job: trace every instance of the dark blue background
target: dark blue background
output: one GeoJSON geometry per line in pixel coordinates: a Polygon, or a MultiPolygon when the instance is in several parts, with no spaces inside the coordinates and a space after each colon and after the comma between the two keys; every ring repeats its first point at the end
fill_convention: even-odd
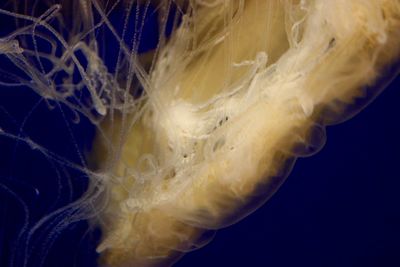
{"type": "MultiPolygon", "coordinates": [[[[213,241],[202,249],[187,255],[175,265],[179,267],[212,266],[325,267],[370,266],[383,267],[400,266],[400,173],[399,169],[400,133],[399,118],[400,78],[397,78],[372,104],[354,118],[342,124],[327,128],[328,141],[324,148],[315,156],[298,160],[288,180],[267,204],[237,224],[219,231],[213,241]]],[[[0,237],[0,266],[9,266],[11,255],[16,255],[15,267],[22,266],[20,259],[26,256],[20,241],[17,249],[15,241],[23,225],[25,213],[20,203],[5,188],[14,192],[26,205],[29,211],[28,229],[44,215],[78,198],[86,190],[87,178],[81,173],[68,169],[69,179],[62,172],[60,180],[46,157],[22,143],[16,144],[14,140],[0,136],[0,237]]],[[[80,124],[65,124],[71,116],[66,109],[62,113],[58,107],[50,112],[41,98],[25,88],[0,88],[0,127],[15,135],[27,116],[23,137],[28,136],[58,154],[78,162],[75,144],[82,150],[89,147],[95,130],[84,118],[80,124]],[[68,134],[68,126],[74,135],[68,134]]],[[[30,266],[38,266],[41,259],[46,258],[43,266],[96,266],[96,255],[94,250],[100,236],[98,230],[89,231],[85,221],[70,225],[58,233],[41,230],[29,246],[30,266]],[[47,252],[42,248],[51,248],[47,252]],[[50,237],[58,237],[54,241],[50,237]]],[[[0,66],[5,68],[4,61],[0,61],[0,66]]]]}
{"type": "MultiPolygon", "coordinates": [[[[182,267],[187,266],[330,266],[334,267],[357,266],[400,266],[400,179],[399,166],[400,135],[398,102],[400,98],[400,81],[398,77],[372,104],[354,118],[342,124],[327,128],[328,141],[321,152],[312,157],[298,160],[291,175],[274,197],[265,205],[238,224],[219,231],[213,241],[203,249],[186,255],[176,266],[182,267]]],[[[15,144],[1,137],[1,182],[17,193],[27,203],[34,222],[50,209],[57,195],[57,181],[45,158],[21,144],[14,158],[8,153],[15,144]],[[40,196],[35,196],[32,188],[40,188],[40,196]]],[[[86,234],[86,224],[82,222],[71,226],[63,231],[50,251],[45,266],[71,266],[74,262],[79,266],[96,266],[94,249],[98,234],[86,234]]],[[[44,105],[34,112],[26,127],[56,151],[74,158],[74,153],[65,130],[65,123],[56,110],[49,112],[44,105]]],[[[7,266],[12,241],[21,227],[22,211],[20,206],[3,191],[0,195],[0,246],[1,266],[7,266]]],[[[1,106],[10,110],[27,110],[38,98],[26,91],[17,97],[13,93],[5,96],[6,89],[1,88],[1,106]]],[[[74,195],[69,197],[69,187],[62,190],[58,203],[58,207],[76,198],[85,190],[86,177],[75,177],[71,174],[74,195]]],[[[85,124],[73,126],[83,140],[91,136],[91,128],[85,124]]],[[[40,257],[34,253],[31,266],[35,266],[40,257]]]]}
{"type": "Polygon", "coordinates": [[[324,148],[316,155],[298,160],[291,174],[281,188],[269,202],[239,223],[218,232],[213,242],[203,249],[187,255],[176,266],[180,267],[191,266],[250,266],[287,267],[291,266],[318,267],[396,267],[400,266],[400,140],[399,110],[400,88],[400,76],[374,102],[354,118],[339,125],[328,127],[327,132],[328,139],[324,148]]]}

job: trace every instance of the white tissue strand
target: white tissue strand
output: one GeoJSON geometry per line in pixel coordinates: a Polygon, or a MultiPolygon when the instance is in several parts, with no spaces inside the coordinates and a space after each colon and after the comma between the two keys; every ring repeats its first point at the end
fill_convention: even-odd
{"type": "Polygon", "coordinates": [[[111,178],[105,183],[109,190],[107,207],[100,215],[104,238],[97,250],[103,254],[102,260],[111,266],[150,266],[171,264],[185,252],[205,244],[200,234],[207,229],[217,229],[233,223],[250,213],[269,198],[284,180],[295,158],[316,152],[323,143],[323,126],[328,123],[335,123],[351,115],[348,106],[359,111],[363,106],[357,102],[361,97],[371,99],[380,89],[375,85],[399,58],[400,40],[400,2],[396,0],[371,0],[247,1],[191,1],[179,26],[156,57],[145,87],[145,98],[138,115],[123,116],[112,123],[104,122],[102,128],[106,137],[99,135],[97,156],[103,170],[107,169],[111,178]],[[112,165],[107,159],[107,141],[115,147],[122,147],[112,165]],[[315,148],[311,151],[298,149],[309,145],[315,148]]]}

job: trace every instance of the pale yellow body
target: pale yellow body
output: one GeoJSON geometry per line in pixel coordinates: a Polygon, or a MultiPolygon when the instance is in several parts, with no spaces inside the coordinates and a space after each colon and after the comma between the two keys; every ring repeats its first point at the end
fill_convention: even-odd
{"type": "Polygon", "coordinates": [[[193,6],[190,20],[184,19],[158,57],[146,88],[146,99],[141,103],[140,116],[119,117],[111,123],[104,122],[102,128],[106,134],[97,138],[97,159],[101,169],[109,178],[104,182],[108,190],[105,209],[99,215],[104,237],[98,249],[103,255],[102,262],[108,266],[168,266],[184,252],[202,244],[201,234],[208,229],[217,229],[235,222],[266,201],[282,183],[295,157],[307,155],[307,145],[320,146],[324,124],[336,122],[350,114],[346,108],[353,105],[358,111],[358,98],[369,98],[379,91],[376,84],[394,63],[398,63],[400,52],[400,0],[334,0],[296,1],[262,0],[228,1],[201,1],[193,6]],[[118,157],[111,157],[105,139],[116,149],[118,157]],[[113,164],[107,161],[114,158],[113,164]]]}

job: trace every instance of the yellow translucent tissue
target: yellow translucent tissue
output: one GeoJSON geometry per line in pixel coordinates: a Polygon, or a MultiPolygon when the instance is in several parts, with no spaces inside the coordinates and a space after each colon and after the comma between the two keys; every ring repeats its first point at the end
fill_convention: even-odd
{"type": "Polygon", "coordinates": [[[207,241],[207,230],[221,228],[236,222],[264,203],[281,185],[297,157],[315,153],[324,143],[324,126],[342,121],[358,111],[375,96],[396,71],[395,67],[400,55],[400,1],[396,0],[280,0],[199,0],[179,3],[184,13],[179,25],[154,57],[148,75],[139,76],[139,81],[144,89],[144,94],[136,103],[136,113],[111,113],[102,123],[97,135],[93,157],[107,192],[97,204],[102,207],[95,222],[100,224],[103,231],[103,239],[97,250],[102,254],[101,262],[106,266],[169,266],[186,252],[204,245],[207,241]]]}

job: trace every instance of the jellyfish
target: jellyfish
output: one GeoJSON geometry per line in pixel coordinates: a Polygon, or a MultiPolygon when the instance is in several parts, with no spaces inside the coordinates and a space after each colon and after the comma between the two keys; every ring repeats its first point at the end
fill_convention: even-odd
{"type": "MultiPolygon", "coordinates": [[[[29,259],[19,256],[30,254],[33,240],[39,229],[45,228],[49,237],[43,247],[48,250],[59,232],[75,221],[87,220],[91,227],[101,228],[101,237],[97,249],[100,266],[171,266],[186,253],[206,245],[215,231],[233,224],[249,215],[271,198],[288,176],[297,158],[313,155],[322,148],[326,140],[326,126],[336,124],[351,118],[373,100],[398,73],[398,62],[400,55],[400,2],[396,0],[336,0],[225,0],[103,1],[97,0],[63,1],[43,1],[9,1],[0,10],[0,15],[16,26],[2,34],[0,41],[1,71],[1,86],[8,88],[22,87],[31,89],[50,110],[59,109],[66,126],[65,132],[71,139],[75,158],[69,158],[23,133],[23,126],[16,131],[2,129],[1,135],[38,152],[51,163],[59,181],[76,174],[89,183],[80,197],[71,197],[72,202],[52,211],[19,236],[27,251],[18,252],[11,261],[12,266],[29,266],[29,259]],[[89,148],[83,149],[73,132],[84,121],[93,128],[89,148]]],[[[15,192],[3,185],[2,189],[19,201],[15,192]]]]}

